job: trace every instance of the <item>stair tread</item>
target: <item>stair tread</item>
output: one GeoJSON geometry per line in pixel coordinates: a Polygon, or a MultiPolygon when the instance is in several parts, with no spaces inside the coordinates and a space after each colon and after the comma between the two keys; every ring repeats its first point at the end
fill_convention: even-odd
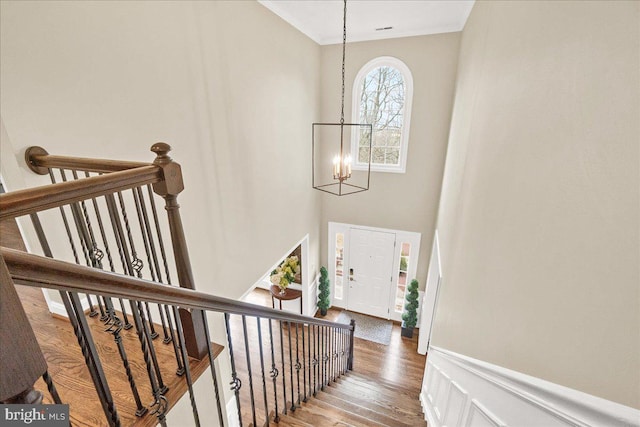
{"type": "Polygon", "coordinates": [[[406,426],[409,425],[396,419],[388,415],[346,400],[332,394],[322,392],[317,394],[316,398],[332,405],[333,406],[349,413],[361,416],[370,420],[374,420],[379,423],[386,426],[406,426]]]}
{"type": "Polygon", "coordinates": [[[367,390],[344,383],[340,383],[339,385],[325,388],[324,392],[362,407],[402,421],[406,423],[412,422],[417,416],[421,416],[422,413],[420,404],[416,395],[416,402],[411,402],[406,399],[396,396],[377,392],[374,390],[367,390]]]}
{"type": "Polygon", "coordinates": [[[343,398],[349,397],[355,402],[374,410],[384,411],[384,407],[397,415],[406,414],[412,415],[422,410],[418,394],[401,389],[388,389],[382,388],[374,383],[364,383],[350,380],[346,378],[330,387],[328,391],[326,386],[325,391],[343,398]]]}
{"type": "Polygon", "coordinates": [[[308,401],[304,404],[297,408],[295,412],[289,414],[290,417],[303,420],[315,426],[350,426],[357,427],[384,426],[374,420],[368,419],[355,414],[349,413],[339,409],[323,401],[316,398],[308,401]]]}

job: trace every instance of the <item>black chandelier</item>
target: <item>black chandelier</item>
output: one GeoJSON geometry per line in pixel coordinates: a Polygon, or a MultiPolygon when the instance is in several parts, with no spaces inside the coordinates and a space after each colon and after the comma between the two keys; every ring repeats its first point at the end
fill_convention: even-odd
{"type": "Polygon", "coordinates": [[[314,189],[340,196],[361,192],[369,189],[371,166],[372,124],[357,124],[344,122],[345,70],[346,46],[346,26],[347,0],[344,0],[343,26],[341,110],[340,123],[312,123],[312,185],[314,189]],[[357,140],[355,145],[356,153],[351,153],[352,138],[357,140]]]}

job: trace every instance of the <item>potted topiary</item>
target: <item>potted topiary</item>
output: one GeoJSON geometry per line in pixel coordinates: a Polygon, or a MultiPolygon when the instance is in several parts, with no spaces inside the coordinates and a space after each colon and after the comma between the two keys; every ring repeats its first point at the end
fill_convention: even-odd
{"type": "Polygon", "coordinates": [[[405,300],[406,298],[405,311],[402,316],[403,322],[401,332],[401,336],[409,338],[413,338],[413,331],[417,323],[417,315],[418,299],[419,295],[418,288],[419,285],[417,280],[413,278],[407,290],[405,300]]]}
{"type": "Polygon", "coordinates": [[[328,274],[327,269],[323,266],[320,270],[319,293],[317,306],[320,310],[320,315],[325,316],[330,305],[330,301],[329,296],[330,292],[329,290],[330,282],[328,278],[328,274]]]}

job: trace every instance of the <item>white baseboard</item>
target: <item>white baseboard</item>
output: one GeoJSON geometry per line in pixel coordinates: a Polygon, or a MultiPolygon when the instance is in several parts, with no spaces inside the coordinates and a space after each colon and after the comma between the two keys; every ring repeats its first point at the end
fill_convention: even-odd
{"type": "MultiPolygon", "coordinates": [[[[47,303],[48,303],[49,311],[53,314],[62,317],[68,318],[67,310],[62,302],[52,301],[54,300],[48,300],[47,303]]],[[[80,300],[82,307],[83,311],[89,310],[89,305],[88,301],[86,297],[82,297],[80,300]]]]}
{"type": "Polygon", "coordinates": [[[640,426],[640,411],[626,406],[514,371],[436,347],[429,347],[426,367],[420,399],[429,427],[460,426],[542,426],[546,427],[563,426],[640,426]]]}

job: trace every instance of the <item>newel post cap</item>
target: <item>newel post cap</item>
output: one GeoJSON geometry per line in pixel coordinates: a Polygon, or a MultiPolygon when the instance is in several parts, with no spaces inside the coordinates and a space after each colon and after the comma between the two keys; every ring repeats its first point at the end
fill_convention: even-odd
{"type": "Polygon", "coordinates": [[[168,154],[171,150],[171,146],[169,144],[162,142],[158,142],[153,144],[150,150],[156,154],[156,158],[153,163],[162,168],[163,172],[164,181],[153,184],[153,188],[156,193],[162,196],[172,195],[174,196],[179,194],[184,188],[183,180],[181,171],[181,167],[178,163],[174,162],[168,154]]]}

